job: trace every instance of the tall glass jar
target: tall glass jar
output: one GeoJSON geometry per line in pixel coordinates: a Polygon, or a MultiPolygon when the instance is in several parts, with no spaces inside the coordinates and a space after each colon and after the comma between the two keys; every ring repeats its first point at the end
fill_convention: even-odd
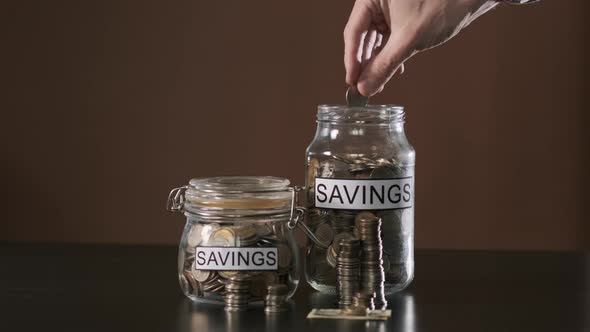
{"type": "Polygon", "coordinates": [[[288,224],[297,218],[302,209],[296,209],[295,203],[296,189],[289,186],[289,180],[275,177],[215,177],[211,178],[192,179],[188,185],[172,190],[168,200],[168,210],[185,212],[186,222],[179,247],[178,256],[178,276],[181,289],[189,299],[204,302],[225,303],[227,308],[234,305],[239,296],[240,306],[263,300],[269,285],[283,284],[288,287],[288,297],[293,296],[299,281],[299,268],[298,247],[288,224]],[[240,294],[233,294],[230,290],[241,289],[240,294]]]}
{"type": "Polygon", "coordinates": [[[321,105],[318,109],[316,135],[306,151],[307,176],[305,185],[308,212],[306,221],[308,226],[324,246],[319,246],[310,240],[307,250],[305,274],[309,284],[319,292],[344,294],[348,289],[339,289],[337,260],[341,239],[359,239],[361,244],[358,291],[366,291],[384,296],[404,289],[412,281],[414,270],[413,248],[414,236],[414,178],[415,152],[404,133],[404,112],[402,107],[391,105],[372,105],[364,107],[321,105]]]}

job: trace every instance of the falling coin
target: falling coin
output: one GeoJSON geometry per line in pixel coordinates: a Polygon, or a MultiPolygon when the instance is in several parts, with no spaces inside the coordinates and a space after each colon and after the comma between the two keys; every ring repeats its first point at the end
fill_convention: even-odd
{"type": "Polygon", "coordinates": [[[346,93],[346,97],[347,105],[351,107],[363,107],[367,106],[368,102],[368,97],[366,97],[360,94],[360,93],[355,86],[351,86],[347,89],[346,93]]]}

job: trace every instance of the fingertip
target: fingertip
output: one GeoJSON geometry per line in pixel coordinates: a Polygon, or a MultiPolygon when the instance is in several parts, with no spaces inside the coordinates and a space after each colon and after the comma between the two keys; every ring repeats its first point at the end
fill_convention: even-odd
{"type": "Polygon", "coordinates": [[[360,75],[359,68],[356,66],[347,66],[346,71],[345,82],[349,85],[351,86],[356,84],[359,78],[359,73],[360,75]]]}
{"type": "Polygon", "coordinates": [[[357,83],[357,89],[360,94],[366,97],[370,97],[374,96],[377,92],[377,90],[372,87],[370,83],[365,80],[362,80],[357,83]]]}

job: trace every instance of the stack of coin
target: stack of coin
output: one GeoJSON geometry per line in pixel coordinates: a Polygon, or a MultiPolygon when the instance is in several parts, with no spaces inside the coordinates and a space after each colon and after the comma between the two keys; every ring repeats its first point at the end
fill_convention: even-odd
{"type": "Polygon", "coordinates": [[[383,250],[381,230],[381,219],[368,212],[358,214],[356,222],[359,228],[362,249],[361,266],[361,290],[375,295],[374,300],[375,308],[380,309],[386,307],[387,303],[385,296],[384,284],[385,280],[385,274],[383,266],[383,250]]]}
{"type": "Polygon", "coordinates": [[[253,225],[243,225],[245,226],[236,227],[235,230],[237,234],[237,246],[242,247],[249,247],[255,245],[258,239],[257,236],[256,227],[253,225]]]}
{"type": "Polygon", "coordinates": [[[335,235],[332,241],[332,243],[328,248],[326,256],[326,260],[331,267],[335,268],[337,263],[337,259],[338,253],[340,249],[340,244],[342,239],[353,239],[354,237],[355,236],[351,233],[347,232],[343,232],[335,235]]]}
{"type": "Polygon", "coordinates": [[[360,277],[360,240],[349,238],[343,238],[340,241],[336,267],[337,271],[338,301],[341,308],[347,308],[351,306],[353,301],[353,296],[358,292],[360,277]]]}
{"type": "Polygon", "coordinates": [[[328,210],[322,209],[312,208],[310,209],[309,209],[306,215],[307,219],[307,224],[310,228],[314,229],[318,226],[328,221],[328,219],[329,215],[328,210]]]}
{"type": "Polygon", "coordinates": [[[250,277],[246,274],[237,274],[237,275],[229,277],[225,286],[225,296],[224,294],[225,310],[228,311],[239,311],[246,310],[248,306],[250,298],[250,277]]]}
{"type": "Polygon", "coordinates": [[[267,286],[267,294],[265,298],[265,313],[275,313],[282,312],[287,310],[286,302],[288,291],[287,285],[283,284],[272,284],[267,286]]]}
{"type": "Polygon", "coordinates": [[[353,230],[355,218],[357,214],[357,211],[351,210],[337,210],[334,214],[330,219],[331,224],[333,229],[336,233],[345,232],[349,232],[353,230]]]}
{"type": "Polygon", "coordinates": [[[375,308],[374,301],[375,295],[374,293],[364,292],[357,292],[353,297],[351,308],[363,309],[365,312],[368,308],[370,310],[374,310],[375,308]]]}

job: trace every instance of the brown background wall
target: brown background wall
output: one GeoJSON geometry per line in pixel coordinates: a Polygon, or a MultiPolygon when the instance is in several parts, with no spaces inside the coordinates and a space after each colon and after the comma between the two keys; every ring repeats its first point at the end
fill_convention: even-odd
{"type": "MultiPolygon", "coordinates": [[[[13,2],[3,9],[1,24],[3,94],[2,103],[0,176],[3,188],[0,240],[155,243],[177,243],[184,220],[163,211],[168,190],[194,177],[235,174],[286,176],[299,185],[303,182],[304,151],[315,131],[315,106],[320,103],[343,103],[344,83],[342,32],[353,1],[227,1],[168,2],[136,1],[50,1],[13,2]]],[[[478,21],[445,46],[415,57],[406,64],[407,73],[394,79],[374,103],[399,103],[407,108],[407,132],[417,151],[416,247],[515,249],[590,249],[586,185],[590,185],[587,124],[588,96],[588,0],[545,1],[538,5],[519,7],[502,6],[478,21]]]]}

